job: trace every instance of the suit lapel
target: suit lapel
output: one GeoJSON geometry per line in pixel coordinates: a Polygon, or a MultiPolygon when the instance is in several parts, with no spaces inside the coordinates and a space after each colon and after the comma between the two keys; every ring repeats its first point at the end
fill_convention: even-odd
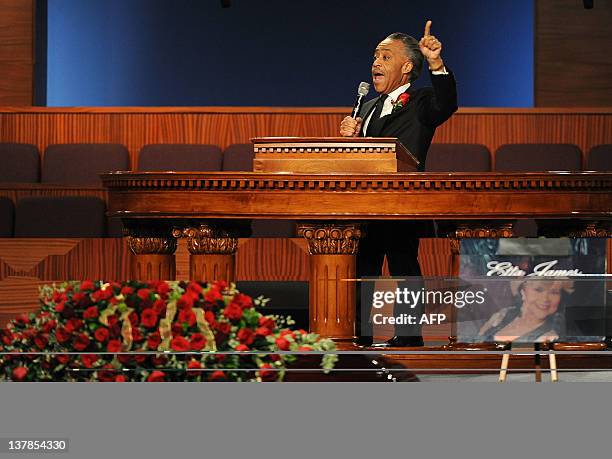
{"type": "Polygon", "coordinates": [[[400,109],[384,117],[383,125],[380,131],[383,131],[391,122],[397,118],[402,114],[407,112],[411,108],[413,101],[413,92],[409,89],[407,92],[410,97],[407,103],[400,109]]]}
{"type": "Polygon", "coordinates": [[[374,98],[364,104],[361,112],[365,114],[362,117],[363,122],[362,123],[361,131],[360,135],[365,137],[365,132],[363,128],[365,123],[365,121],[370,115],[374,109],[378,98],[374,98]]]}

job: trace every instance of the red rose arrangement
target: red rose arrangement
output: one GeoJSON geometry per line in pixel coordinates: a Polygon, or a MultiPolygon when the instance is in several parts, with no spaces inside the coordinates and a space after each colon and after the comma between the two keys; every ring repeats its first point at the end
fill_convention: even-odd
{"type": "MultiPolygon", "coordinates": [[[[335,351],[333,342],[302,330],[292,330],[285,327],[291,320],[280,317],[264,315],[255,308],[262,302],[237,291],[234,286],[221,281],[208,285],[195,282],[122,282],[82,281],[44,287],[41,291],[41,309],[36,313],[22,314],[0,330],[0,381],[151,381],[279,381],[283,379],[287,365],[297,360],[299,354],[284,354],[277,351],[335,351]]],[[[334,367],[337,355],[328,353],[322,356],[321,366],[327,371],[334,367]]]]}
{"type": "Polygon", "coordinates": [[[392,112],[393,113],[405,107],[408,102],[410,98],[410,94],[406,92],[400,94],[395,102],[393,103],[392,112]]]}

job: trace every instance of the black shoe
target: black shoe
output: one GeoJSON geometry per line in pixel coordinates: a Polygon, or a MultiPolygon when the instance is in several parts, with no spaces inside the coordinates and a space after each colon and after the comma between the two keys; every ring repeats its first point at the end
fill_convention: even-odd
{"type": "Polygon", "coordinates": [[[369,336],[359,336],[354,340],[354,344],[361,347],[368,347],[372,346],[373,342],[373,337],[369,336]]]}
{"type": "Polygon", "coordinates": [[[424,342],[422,337],[418,336],[395,336],[384,343],[377,344],[373,347],[385,347],[383,348],[392,347],[420,347],[424,346],[424,342]]]}

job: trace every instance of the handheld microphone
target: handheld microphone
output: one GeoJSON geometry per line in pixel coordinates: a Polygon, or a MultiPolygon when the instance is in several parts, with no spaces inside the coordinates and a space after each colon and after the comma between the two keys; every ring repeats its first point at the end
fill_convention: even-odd
{"type": "Polygon", "coordinates": [[[357,99],[354,105],[352,112],[352,118],[356,118],[358,114],[361,107],[363,98],[368,94],[370,86],[368,82],[361,82],[359,85],[357,93],[358,93],[357,99]]]}

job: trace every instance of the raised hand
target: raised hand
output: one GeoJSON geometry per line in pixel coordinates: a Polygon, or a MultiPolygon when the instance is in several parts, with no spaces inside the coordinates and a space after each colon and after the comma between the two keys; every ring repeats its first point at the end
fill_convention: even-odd
{"type": "Polygon", "coordinates": [[[430,68],[435,69],[444,65],[440,57],[442,46],[441,42],[434,36],[430,34],[430,30],[432,21],[428,20],[425,26],[424,34],[419,43],[420,50],[429,64],[430,68]]]}

